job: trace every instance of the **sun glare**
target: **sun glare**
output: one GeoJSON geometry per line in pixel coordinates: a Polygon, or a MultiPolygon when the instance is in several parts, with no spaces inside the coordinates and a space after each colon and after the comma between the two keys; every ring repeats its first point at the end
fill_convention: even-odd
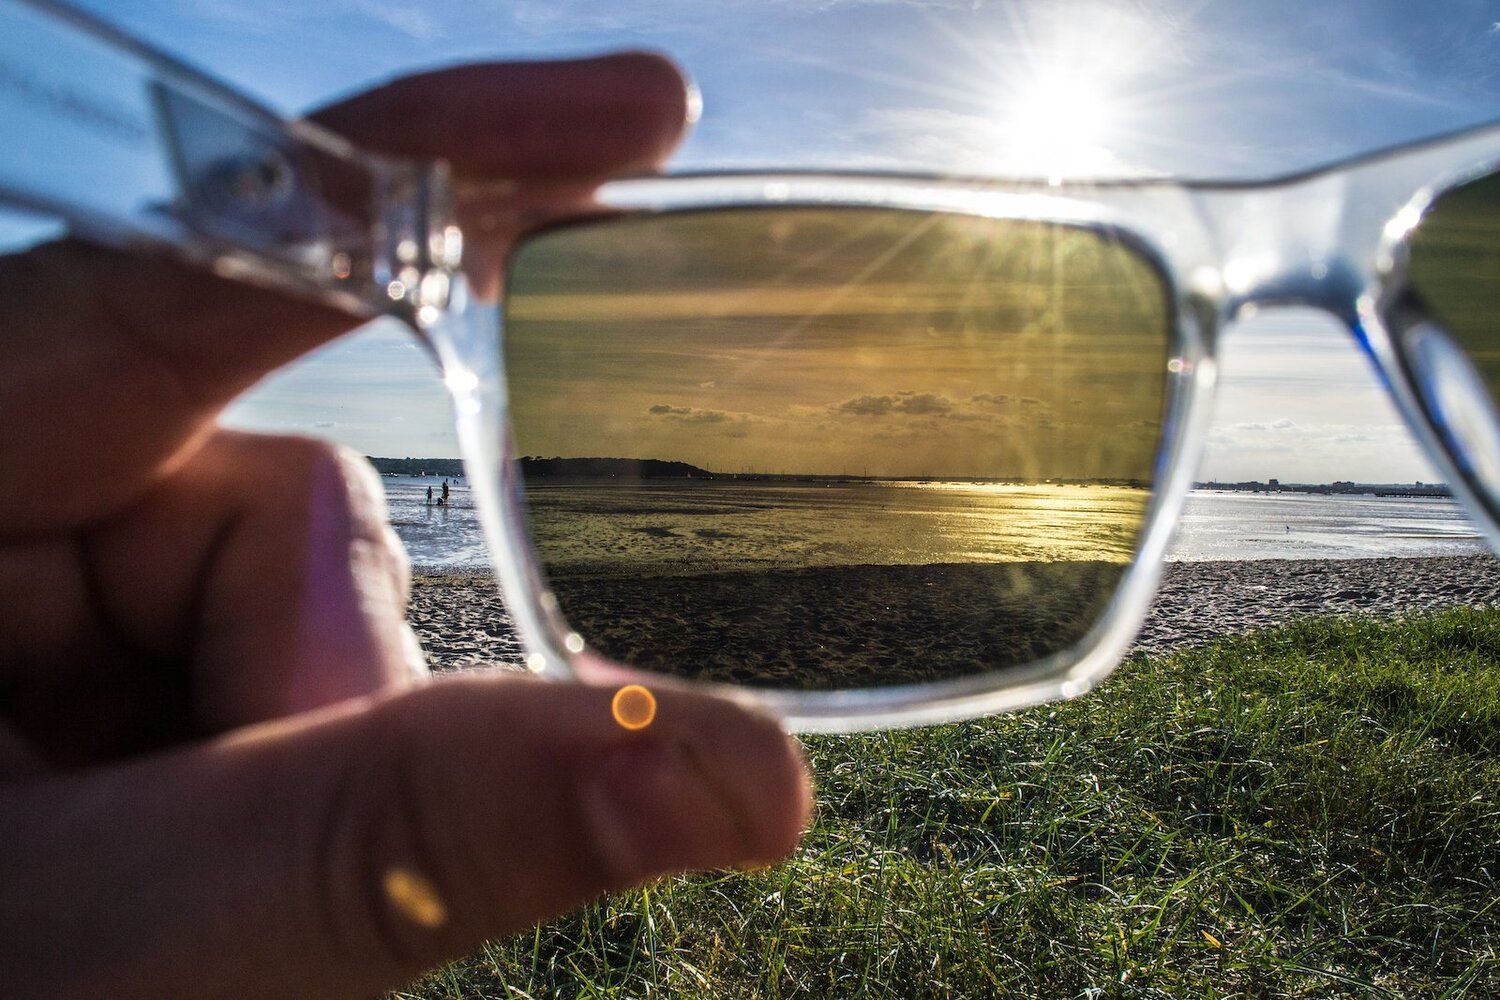
{"type": "Polygon", "coordinates": [[[1127,148],[1139,144],[1146,109],[1142,107],[1144,77],[1169,56],[1159,25],[1134,12],[1111,7],[1094,8],[1087,16],[1069,6],[1067,14],[1051,6],[1014,22],[1015,39],[992,55],[989,132],[993,167],[1003,173],[1052,179],[1099,177],[1133,172],[1127,148]]]}

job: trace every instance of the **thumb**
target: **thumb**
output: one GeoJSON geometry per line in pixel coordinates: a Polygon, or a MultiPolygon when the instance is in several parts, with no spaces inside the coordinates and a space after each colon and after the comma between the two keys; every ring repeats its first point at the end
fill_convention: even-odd
{"type": "Polygon", "coordinates": [[[808,780],[795,745],[773,722],[716,698],[659,690],[654,722],[631,732],[613,721],[610,689],[470,674],[248,730],[226,739],[116,768],[11,788],[0,803],[1,842],[17,845],[0,863],[1,964],[13,989],[26,996],[358,997],[400,984],[431,965],[613,890],[674,871],[765,863],[793,849],[811,807],[808,780]]]}

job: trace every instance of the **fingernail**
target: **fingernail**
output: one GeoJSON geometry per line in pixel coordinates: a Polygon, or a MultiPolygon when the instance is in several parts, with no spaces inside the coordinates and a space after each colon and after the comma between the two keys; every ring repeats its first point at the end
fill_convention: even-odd
{"type": "Polygon", "coordinates": [[[600,861],[621,885],[632,884],[652,876],[680,870],[726,866],[737,863],[746,852],[742,820],[706,779],[702,766],[675,743],[652,739],[630,742],[612,751],[582,779],[581,803],[600,861]]]}

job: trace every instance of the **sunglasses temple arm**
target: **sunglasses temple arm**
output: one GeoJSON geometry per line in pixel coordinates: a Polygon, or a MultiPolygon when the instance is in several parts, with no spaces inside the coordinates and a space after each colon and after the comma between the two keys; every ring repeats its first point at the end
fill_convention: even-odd
{"type": "Polygon", "coordinates": [[[0,204],[62,222],[66,234],[115,247],[163,250],[227,276],[314,298],[363,317],[390,313],[419,326],[445,309],[461,252],[446,167],[373,156],[309,122],[285,120],[253,100],[77,10],[48,0],[0,0],[0,132],[13,139],[0,158],[0,204]]]}

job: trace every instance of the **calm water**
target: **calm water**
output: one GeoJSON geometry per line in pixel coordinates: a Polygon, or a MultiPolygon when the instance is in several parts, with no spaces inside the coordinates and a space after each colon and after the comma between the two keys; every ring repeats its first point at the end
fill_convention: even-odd
{"type": "MultiPolygon", "coordinates": [[[[601,502],[600,490],[555,485],[536,490],[539,505],[571,514],[580,570],[592,550],[627,554],[666,571],[686,554],[696,559],[709,552],[726,567],[862,563],[1124,558],[1140,494],[1124,489],[1064,487],[1050,488],[957,484],[873,486],[739,485],[728,483],[689,487],[650,487],[601,502]]],[[[1443,498],[1336,497],[1302,494],[1253,494],[1194,491],[1170,556],[1173,560],[1310,559],[1453,555],[1483,552],[1483,544],[1454,501],[1443,498]]],[[[419,567],[480,568],[487,558],[467,486],[455,479],[450,508],[426,507],[425,490],[430,484],[438,493],[442,478],[393,476],[384,478],[393,524],[419,567]]],[[[547,516],[538,514],[538,531],[546,531],[547,516]]]]}
{"type": "Polygon", "coordinates": [[[1448,498],[1416,498],[1195,491],[1189,497],[1170,560],[1325,559],[1459,555],[1485,552],[1485,545],[1455,501],[1448,498]]]}

